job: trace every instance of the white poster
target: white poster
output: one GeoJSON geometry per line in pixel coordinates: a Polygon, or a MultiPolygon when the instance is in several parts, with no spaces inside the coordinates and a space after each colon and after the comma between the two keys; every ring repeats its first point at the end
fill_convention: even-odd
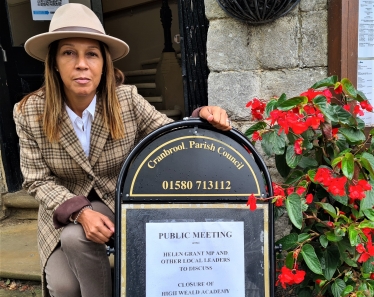
{"type": "Polygon", "coordinates": [[[359,5],[359,25],[358,40],[359,38],[358,45],[358,58],[374,58],[374,0],[360,0],[359,5]]]}
{"type": "MultiPolygon", "coordinates": [[[[370,60],[362,60],[358,59],[358,70],[357,89],[363,92],[366,96],[371,105],[374,106],[374,59],[370,60]]],[[[364,111],[364,117],[360,117],[365,121],[366,125],[374,125],[374,113],[370,112],[364,111]]]]}
{"type": "Polygon", "coordinates": [[[69,0],[31,0],[31,6],[32,16],[33,20],[38,20],[36,21],[45,20],[51,20],[54,13],[57,9],[58,8],[63,5],[69,3],[69,0]]]}
{"type": "Polygon", "coordinates": [[[184,223],[146,223],[146,297],[176,296],[206,296],[213,297],[217,296],[245,297],[244,244],[244,227],[243,222],[198,222],[184,223]]]}
{"type": "MultiPolygon", "coordinates": [[[[357,84],[357,89],[363,92],[372,106],[374,106],[374,0],[360,0],[359,3],[358,50],[358,61],[357,84]]],[[[364,116],[362,118],[365,122],[365,124],[370,126],[374,125],[374,113],[370,112],[364,111],[364,116]]]]}

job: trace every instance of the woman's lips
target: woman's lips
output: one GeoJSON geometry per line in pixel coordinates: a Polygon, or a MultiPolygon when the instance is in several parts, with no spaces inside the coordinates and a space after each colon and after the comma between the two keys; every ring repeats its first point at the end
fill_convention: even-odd
{"type": "Polygon", "coordinates": [[[80,84],[84,84],[90,81],[88,78],[77,78],[75,79],[74,80],[74,81],[80,84]]]}

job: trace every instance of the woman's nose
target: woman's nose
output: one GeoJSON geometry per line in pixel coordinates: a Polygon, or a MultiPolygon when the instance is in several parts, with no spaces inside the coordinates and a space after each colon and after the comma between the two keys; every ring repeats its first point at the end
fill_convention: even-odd
{"type": "Polygon", "coordinates": [[[88,68],[88,64],[84,55],[78,55],[77,59],[76,66],[78,69],[86,69],[88,68]]]}

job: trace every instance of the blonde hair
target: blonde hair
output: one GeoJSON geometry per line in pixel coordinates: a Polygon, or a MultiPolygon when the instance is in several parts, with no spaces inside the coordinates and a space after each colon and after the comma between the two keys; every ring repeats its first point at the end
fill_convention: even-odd
{"type": "MultiPolygon", "coordinates": [[[[59,125],[64,107],[64,94],[63,83],[59,75],[55,69],[57,68],[56,61],[56,57],[59,39],[50,44],[48,53],[45,62],[44,85],[39,89],[25,96],[19,103],[18,110],[22,112],[27,101],[31,96],[35,95],[45,99],[45,106],[44,111],[40,118],[46,136],[50,142],[58,142],[60,137],[60,127],[59,125]]],[[[116,87],[124,83],[124,75],[120,70],[114,67],[110,54],[107,47],[104,43],[99,42],[102,55],[104,60],[103,73],[100,83],[97,89],[98,98],[102,99],[104,124],[113,139],[120,139],[124,137],[125,133],[125,128],[121,116],[121,110],[119,101],[116,94],[116,87]]]]}

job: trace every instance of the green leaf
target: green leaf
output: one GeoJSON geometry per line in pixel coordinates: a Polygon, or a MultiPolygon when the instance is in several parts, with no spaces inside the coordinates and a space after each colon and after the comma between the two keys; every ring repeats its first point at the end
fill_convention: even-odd
{"type": "Polygon", "coordinates": [[[334,108],[329,104],[328,103],[326,97],[321,95],[318,95],[312,100],[313,102],[323,114],[325,116],[331,121],[336,122],[338,121],[338,119],[335,114],[334,108]]]}
{"type": "Polygon", "coordinates": [[[301,198],[298,194],[294,193],[292,193],[292,194],[288,196],[285,202],[288,214],[291,221],[296,228],[301,229],[303,220],[302,213],[301,198]]]}
{"type": "Polygon", "coordinates": [[[328,240],[332,242],[338,242],[342,240],[344,238],[340,236],[338,236],[332,231],[327,231],[329,232],[325,232],[327,233],[325,234],[328,240]]]}
{"type": "Polygon", "coordinates": [[[311,237],[310,234],[306,233],[302,233],[298,235],[298,243],[302,243],[311,237]]]}
{"type": "Polygon", "coordinates": [[[289,185],[295,183],[301,179],[304,175],[304,173],[300,170],[294,170],[287,178],[285,182],[286,185],[289,185]]]}
{"type": "Polygon", "coordinates": [[[286,139],[285,135],[282,131],[281,135],[278,135],[278,129],[269,132],[262,135],[263,139],[261,142],[261,145],[264,151],[267,155],[271,155],[276,154],[281,155],[283,154],[285,149],[286,139]]]}
{"type": "Polygon", "coordinates": [[[298,97],[294,97],[287,100],[278,105],[278,109],[283,111],[287,111],[292,109],[301,104],[305,104],[308,103],[308,98],[304,96],[300,96],[298,97]]]}
{"type": "Polygon", "coordinates": [[[373,221],[374,221],[374,209],[366,209],[364,210],[363,211],[364,215],[369,219],[373,221]]]}
{"type": "Polygon", "coordinates": [[[364,93],[362,91],[358,91],[357,89],[357,98],[356,96],[357,101],[361,102],[367,100],[368,100],[364,93]]]}
{"type": "Polygon", "coordinates": [[[331,290],[334,296],[335,297],[340,297],[342,292],[343,292],[346,286],[345,282],[341,279],[336,279],[331,286],[331,290]]]}
{"type": "Polygon", "coordinates": [[[341,294],[342,297],[343,295],[343,297],[347,295],[353,291],[353,286],[351,285],[350,285],[346,286],[346,287],[341,294]]]}
{"type": "Polygon", "coordinates": [[[293,267],[294,261],[293,256],[293,252],[289,252],[286,257],[285,263],[287,268],[292,269],[293,267]]]}
{"type": "Polygon", "coordinates": [[[324,251],[325,267],[324,271],[324,275],[327,280],[331,280],[336,270],[340,263],[340,256],[338,248],[335,246],[331,246],[324,251]]]}
{"type": "Polygon", "coordinates": [[[331,217],[336,218],[337,216],[335,208],[330,204],[328,203],[317,202],[316,204],[321,206],[331,217]]]}
{"type": "Polygon", "coordinates": [[[254,132],[265,129],[267,125],[265,122],[257,122],[257,123],[253,125],[244,132],[245,136],[250,137],[251,137],[254,132]]]}
{"type": "Polygon", "coordinates": [[[286,158],[286,152],[282,155],[275,155],[275,164],[278,171],[283,178],[286,178],[289,174],[291,170],[291,168],[287,165],[286,158]]]}
{"type": "Polygon", "coordinates": [[[351,246],[355,246],[361,242],[359,235],[358,237],[359,232],[354,224],[350,224],[348,229],[349,241],[350,239],[351,246]]]}
{"type": "Polygon", "coordinates": [[[279,97],[278,102],[278,104],[281,104],[287,100],[287,97],[285,93],[281,93],[283,94],[279,97]]]}
{"type": "Polygon", "coordinates": [[[312,170],[308,170],[308,175],[311,180],[311,181],[315,183],[315,178],[314,180],[317,170],[318,169],[314,169],[312,170]]]}
{"type": "Polygon", "coordinates": [[[347,141],[352,144],[359,144],[363,143],[366,139],[366,138],[363,132],[352,127],[348,127],[350,128],[339,128],[339,132],[343,134],[347,141]]]}
{"type": "Polygon", "coordinates": [[[372,189],[368,191],[365,191],[365,195],[366,195],[365,199],[362,199],[360,203],[360,209],[363,210],[369,209],[373,209],[374,205],[374,180],[370,180],[368,181],[372,188],[372,189]]]}
{"type": "Polygon", "coordinates": [[[364,220],[364,221],[360,223],[358,227],[361,228],[369,228],[374,229],[374,221],[372,221],[364,220]]]}
{"type": "Polygon", "coordinates": [[[292,233],[282,238],[276,242],[277,246],[278,244],[282,244],[282,248],[283,250],[287,250],[294,247],[297,244],[298,240],[298,236],[296,233],[292,233]]]}
{"type": "Polygon", "coordinates": [[[266,105],[264,116],[264,118],[268,118],[270,116],[270,112],[278,108],[277,107],[277,106],[279,102],[278,100],[273,99],[269,101],[266,105]]]}
{"type": "Polygon", "coordinates": [[[344,195],[345,196],[337,196],[331,195],[332,198],[337,201],[346,206],[348,205],[348,196],[344,195]]]}
{"type": "Polygon", "coordinates": [[[326,236],[325,235],[321,235],[319,238],[320,244],[321,242],[322,247],[326,248],[328,245],[328,241],[326,236]]]}
{"type": "Polygon", "coordinates": [[[353,85],[350,81],[349,79],[345,78],[344,77],[341,81],[342,87],[345,94],[354,99],[358,98],[357,97],[357,91],[353,85]]]}
{"type": "Polygon", "coordinates": [[[357,124],[357,128],[361,130],[365,128],[366,126],[365,122],[360,118],[356,117],[357,118],[354,118],[357,124]]]}
{"type": "Polygon", "coordinates": [[[314,168],[318,167],[318,163],[316,159],[314,158],[313,158],[302,156],[302,158],[298,165],[299,167],[304,168],[314,168]]]}
{"type": "Polygon", "coordinates": [[[365,152],[361,155],[360,160],[360,162],[363,167],[368,170],[372,179],[374,179],[374,157],[373,155],[366,152],[365,152]]]}
{"type": "Polygon", "coordinates": [[[352,153],[346,153],[342,160],[342,171],[345,176],[350,180],[353,178],[354,170],[354,157],[352,153]]]}
{"type": "Polygon", "coordinates": [[[329,77],[328,77],[315,83],[311,88],[313,89],[317,89],[323,87],[334,87],[334,86],[338,80],[338,76],[334,75],[329,77]]]}
{"type": "Polygon", "coordinates": [[[355,123],[356,123],[356,121],[350,112],[349,112],[339,105],[334,105],[333,108],[337,121],[338,122],[339,122],[346,125],[350,125],[352,121],[355,123]]]}
{"type": "Polygon", "coordinates": [[[323,275],[321,274],[323,274],[320,261],[319,260],[312,245],[308,244],[307,244],[303,246],[301,250],[301,253],[305,262],[310,270],[317,274],[323,275]]]}
{"type": "Polygon", "coordinates": [[[287,165],[291,168],[295,168],[298,164],[302,158],[302,155],[299,155],[295,153],[294,149],[294,145],[288,145],[286,151],[286,159],[287,165]]]}
{"type": "Polygon", "coordinates": [[[374,265],[372,264],[374,260],[374,257],[370,257],[367,261],[363,263],[362,270],[363,268],[363,273],[367,273],[368,274],[374,272],[374,265]]]}

